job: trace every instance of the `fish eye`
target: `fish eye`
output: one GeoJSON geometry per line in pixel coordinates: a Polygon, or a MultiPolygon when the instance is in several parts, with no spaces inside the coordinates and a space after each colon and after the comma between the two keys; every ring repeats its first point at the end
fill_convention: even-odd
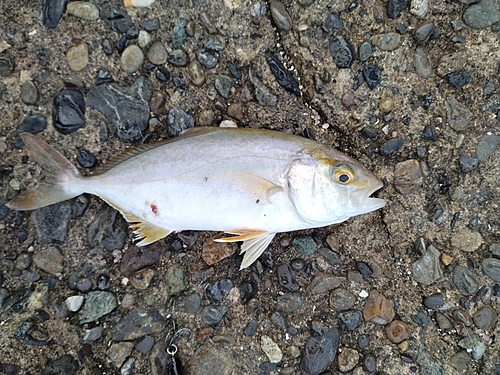
{"type": "Polygon", "coordinates": [[[343,185],[345,185],[349,184],[353,181],[354,177],[354,173],[353,173],[352,169],[346,166],[338,166],[334,171],[332,176],[334,180],[343,185]]]}

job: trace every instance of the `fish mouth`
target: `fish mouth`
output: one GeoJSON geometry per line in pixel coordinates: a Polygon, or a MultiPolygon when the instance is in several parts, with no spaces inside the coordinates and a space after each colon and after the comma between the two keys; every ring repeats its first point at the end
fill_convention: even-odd
{"type": "Polygon", "coordinates": [[[387,201],[384,199],[372,197],[369,197],[384,186],[385,185],[381,182],[383,181],[379,181],[375,184],[374,184],[373,188],[368,191],[368,194],[366,194],[365,199],[362,206],[366,207],[368,212],[373,211],[379,209],[383,207],[387,204],[387,201]]]}

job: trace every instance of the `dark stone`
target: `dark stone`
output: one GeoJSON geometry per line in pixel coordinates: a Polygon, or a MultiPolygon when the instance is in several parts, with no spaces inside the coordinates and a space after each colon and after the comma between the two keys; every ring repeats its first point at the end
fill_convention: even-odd
{"type": "Polygon", "coordinates": [[[88,231],[88,238],[89,244],[93,247],[98,246],[102,246],[110,251],[117,249],[122,249],[127,239],[127,225],[120,213],[107,205],[97,213],[95,219],[90,225],[88,231]]]}
{"type": "Polygon", "coordinates": [[[95,155],[91,152],[85,149],[80,149],[77,155],[76,161],[83,167],[86,168],[92,168],[96,166],[97,164],[97,159],[95,155]]]}
{"type": "Polygon", "coordinates": [[[104,49],[105,54],[109,56],[110,55],[113,53],[113,47],[110,40],[106,39],[104,39],[102,43],[103,51],[104,49]]]}
{"type": "Polygon", "coordinates": [[[329,29],[342,29],[343,25],[342,19],[341,18],[339,14],[330,14],[327,19],[325,25],[326,28],[329,29]]]}
{"type": "Polygon", "coordinates": [[[111,73],[107,70],[100,69],[96,78],[95,84],[98,85],[105,83],[110,83],[114,82],[114,80],[111,75],[111,73]]]}
{"type": "Polygon", "coordinates": [[[315,332],[307,340],[302,351],[300,365],[301,370],[303,375],[318,375],[327,369],[330,364],[334,361],[337,353],[340,337],[340,332],[336,327],[332,327],[321,335],[315,332]]]}
{"type": "Polygon", "coordinates": [[[298,83],[291,73],[288,71],[277,57],[269,51],[266,51],[265,56],[268,63],[271,71],[274,75],[279,84],[288,91],[300,97],[300,91],[298,83]]]}
{"type": "Polygon", "coordinates": [[[465,72],[460,72],[462,73],[450,74],[447,77],[448,82],[454,87],[457,88],[461,88],[471,81],[471,77],[470,73],[465,72]]]}
{"type": "Polygon", "coordinates": [[[381,146],[379,151],[382,156],[386,156],[390,155],[396,151],[401,148],[404,142],[403,139],[399,138],[395,138],[386,142],[381,146]]]}
{"type": "Polygon", "coordinates": [[[387,11],[387,14],[389,18],[394,19],[398,18],[403,10],[404,10],[408,7],[409,1],[410,0],[389,0],[387,11]]]}
{"type": "Polygon", "coordinates": [[[158,18],[154,18],[154,19],[143,20],[139,22],[139,26],[146,31],[151,32],[158,30],[160,26],[160,22],[158,18]]]}
{"type": "Polygon", "coordinates": [[[15,148],[21,148],[25,145],[20,136],[21,133],[26,132],[32,134],[37,134],[46,129],[47,123],[45,116],[39,114],[37,115],[33,115],[26,118],[20,125],[17,130],[15,138],[15,148]]]}
{"type": "Polygon", "coordinates": [[[435,28],[436,27],[434,23],[428,22],[419,26],[415,31],[414,36],[417,42],[421,43],[428,39],[430,35],[434,32],[435,28]]]}
{"type": "Polygon", "coordinates": [[[354,49],[351,43],[343,37],[343,35],[335,31],[330,39],[329,49],[332,57],[334,61],[338,68],[350,68],[352,64],[356,57],[354,49]]]}
{"type": "Polygon", "coordinates": [[[174,74],[172,76],[172,80],[174,84],[175,87],[181,92],[182,92],[185,90],[186,86],[186,84],[184,80],[180,77],[174,74]]]}
{"type": "Polygon", "coordinates": [[[244,329],[244,333],[245,335],[250,337],[254,336],[258,327],[258,321],[254,319],[253,319],[247,323],[244,329]]]}
{"type": "Polygon", "coordinates": [[[435,293],[431,295],[423,298],[423,303],[426,308],[433,309],[438,308],[444,305],[444,298],[442,293],[435,293]]]}
{"type": "Polygon", "coordinates": [[[186,66],[188,62],[188,58],[185,52],[179,49],[175,50],[174,50],[168,54],[168,62],[175,66],[180,67],[186,66]]]}
{"type": "Polygon", "coordinates": [[[121,55],[125,49],[126,48],[127,40],[128,40],[126,35],[122,35],[119,40],[115,43],[115,47],[119,54],[121,55]]]}
{"type": "Polygon", "coordinates": [[[153,265],[157,263],[164,251],[164,247],[160,240],[154,243],[146,246],[133,246],[126,251],[120,263],[120,270],[125,276],[130,277],[136,272],[140,270],[153,265]]]}
{"type": "Polygon", "coordinates": [[[477,158],[467,155],[462,155],[459,160],[460,165],[461,169],[465,174],[474,170],[478,167],[479,161],[477,158]]]}
{"type": "Polygon", "coordinates": [[[31,217],[34,223],[37,234],[38,240],[41,243],[46,243],[61,244],[66,242],[67,236],[67,231],[72,214],[72,205],[70,201],[66,201],[41,208],[33,211],[31,217]]]}
{"type": "Polygon", "coordinates": [[[156,69],[155,74],[156,78],[161,82],[163,83],[167,83],[170,80],[171,76],[170,72],[165,68],[163,67],[159,67],[161,68],[156,69]]]}
{"type": "Polygon", "coordinates": [[[257,295],[258,289],[257,284],[256,284],[252,281],[250,282],[243,282],[239,285],[240,295],[240,300],[242,304],[246,305],[249,301],[251,299],[257,295]]]}
{"type": "Polygon", "coordinates": [[[360,326],[363,321],[363,316],[361,311],[357,310],[347,310],[349,311],[340,312],[338,315],[339,322],[341,328],[347,330],[352,331],[358,327],[360,326]]]}
{"type": "Polygon", "coordinates": [[[381,82],[381,76],[379,71],[378,68],[372,65],[369,65],[364,68],[363,69],[362,74],[363,72],[363,77],[368,86],[371,90],[375,89],[381,82]]]}
{"type": "Polygon", "coordinates": [[[132,142],[142,138],[147,129],[150,114],[149,103],[152,93],[151,85],[145,77],[139,77],[130,87],[124,87],[115,83],[99,85],[91,89],[87,96],[87,100],[90,107],[96,109],[104,115],[113,130],[121,141],[126,142],[132,142]]]}
{"type": "Polygon", "coordinates": [[[131,20],[126,10],[115,5],[114,5],[107,2],[101,5],[101,17],[105,20],[105,24],[106,28],[113,30],[120,34],[125,34],[129,30],[132,25],[131,20]]]}
{"type": "Polygon", "coordinates": [[[15,66],[14,61],[11,57],[7,56],[0,56],[0,76],[4,77],[8,77],[9,76],[13,73],[15,66]]]}
{"type": "Polygon", "coordinates": [[[212,69],[213,68],[217,65],[218,61],[216,56],[211,52],[205,49],[201,49],[199,50],[198,50],[196,55],[198,60],[202,65],[208,69],[212,69]]]}
{"type": "Polygon", "coordinates": [[[53,123],[56,130],[65,135],[72,133],[86,125],[85,118],[85,109],[86,109],[84,97],[81,91],[74,89],[62,90],[53,100],[53,123]]]}
{"type": "Polygon", "coordinates": [[[365,137],[371,139],[376,138],[378,134],[376,129],[369,127],[365,127],[361,130],[361,134],[365,137]]]}
{"type": "Polygon", "coordinates": [[[426,140],[432,141],[436,141],[438,138],[433,127],[434,126],[428,125],[424,130],[423,135],[422,133],[422,138],[426,140]]]}
{"type": "Polygon", "coordinates": [[[229,61],[227,64],[228,69],[235,79],[240,80],[242,79],[242,74],[238,67],[236,67],[233,63],[229,61]]]}
{"type": "Polygon", "coordinates": [[[45,0],[43,4],[43,25],[49,28],[56,28],[62,16],[65,12],[69,0],[45,0]]]}
{"type": "Polygon", "coordinates": [[[216,282],[208,286],[206,290],[206,294],[209,299],[219,302],[224,300],[227,296],[231,290],[233,286],[233,284],[230,279],[224,279],[216,282]]]}
{"type": "Polygon", "coordinates": [[[296,281],[293,273],[288,264],[283,264],[279,266],[278,265],[277,272],[278,282],[283,289],[294,292],[299,290],[299,286],[296,281]]]}
{"type": "Polygon", "coordinates": [[[127,341],[136,339],[148,335],[152,335],[159,332],[164,328],[165,320],[160,314],[156,312],[150,313],[143,308],[139,307],[126,314],[111,330],[111,339],[115,341],[127,341]]]}
{"type": "Polygon", "coordinates": [[[170,110],[168,111],[167,118],[167,127],[168,133],[172,136],[178,136],[184,131],[190,128],[194,127],[194,118],[182,109],[176,106],[175,106],[170,110]]]}
{"type": "Polygon", "coordinates": [[[365,276],[372,275],[373,273],[373,271],[369,265],[365,262],[364,262],[361,261],[356,264],[358,270],[361,274],[365,276]]]}
{"type": "Polygon", "coordinates": [[[42,375],[72,375],[77,373],[78,367],[78,362],[72,355],[66,354],[59,358],[48,362],[41,374],[42,375]]]}
{"type": "Polygon", "coordinates": [[[128,40],[133,40],[138,38],[139,34],[139,30],[136,26],[132,25],[127,31],[125,35],[128,40]]]}
{"type": "Polygon", "coordinates": [[[202,321],[206,324],[210,325],[214,325],[220,322],[229,309],[229,307],[227,306],[212,306],[210,305],[203,308],[200,314],[202,321]]]}

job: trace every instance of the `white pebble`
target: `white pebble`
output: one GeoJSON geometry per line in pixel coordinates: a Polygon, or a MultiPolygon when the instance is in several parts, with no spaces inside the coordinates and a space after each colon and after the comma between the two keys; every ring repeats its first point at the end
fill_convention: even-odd
{"type": "Polygon", "coordinates": [[[71,312],[75,312],[79,310],[83,304],[84,298],[83,296],[75,295],[76,296],[71,296],[66,299],[65,302],[65,303],[67,307],[71,312]]]}
{"type": "Polygon", "coordinates": [[[155,0],[124,0],[124,3],[125,7],[148,7],[153,4],[155,0]]]}

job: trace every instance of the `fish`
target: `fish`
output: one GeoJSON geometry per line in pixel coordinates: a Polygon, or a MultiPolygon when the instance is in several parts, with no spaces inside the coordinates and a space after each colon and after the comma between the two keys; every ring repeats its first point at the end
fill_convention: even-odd
{"type": "Polygon", "coordinates": [[[240,128],[195,127],[174,138],[135,147],[111,160],[93,174],[85,176],[65,157],[37,136],[27,133],[20,135],[35,162],[44,169],[45,179],[34,188],[23,192],[8,202],[7,206],[14,210],[33,210],[74,198],[85,193],[97,196],[121,213],[131,228],[138,246],[145,246],[176,232],[187,230],[224,232],[226,236],[214,240],[220,242],[242,242],[241,251],[244,256],[239,269],[248,268],[264,251],[277,233],[328,226],[382,208],[387,202],[383,199],[370,196],[384,185],[376,176],[356,160],[324,144],[298,136],[273,130],[240,128]]]}

